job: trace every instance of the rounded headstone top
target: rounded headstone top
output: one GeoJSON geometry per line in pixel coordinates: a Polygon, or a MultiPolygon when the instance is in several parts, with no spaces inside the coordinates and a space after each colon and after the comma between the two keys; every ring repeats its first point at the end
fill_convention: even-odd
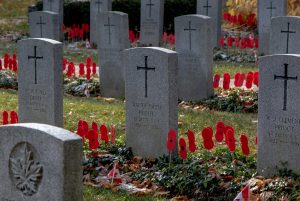
{"type": "Polygon", "coordinates": [[[275,54],[271,55],[261,56],[260,59],[268,58],[277,57],[300,57],[300,54],[275,54]]]}
{"type": "Polygon", "coordinates": [[[39,132],[44,133],[62,141],[68,141],[77,140],[81,140],[81,138],[77,135],[67,130],[57,127],[49,125],[44,124],[32,123],[24,123],[20,124],[14,124],[2,126],[0,126],[0,132],[5,129],[13,129],[30,131],[30,130],[39,132]]]}
{"type": "Polygon", "coordinates": [[[101,13],[106,14],[104,13],[109,14],[114,14],[121,15],[125,16],[129,14],[119,11],[106,11],[101,13]]]}
{"type": "Polygon", "coordinates": [[[27,41],[37,41],[46,42],[50,43],[54,45],[59,44],[63,44],[60,42],[52,39],[44,38],[31,38],[27,39],[23,39],[17,42],[20,43],[27,41]]]}
{"type": "Polygon", "coordinates": [[[58,15],[56,12],[48,11],[36,11],[29,13],[31,14],[35,14],[40,15],[41,14],[45,14],[58,15]]]}
{"type": "Polygon", "coordinates": [[[133,51],[148,50],[156,50],[170,54],[174,53],[178,53],[177,52],[169,49],[158,47],[140,47],[136,48],[130,48],[123,51],[130,51],[135,50],[133,51]]]}
{"type": "Polygon", "coordinates": [[[197,17],[203,19],[211,19],[211,17],[205,15],[195,14],[187,14],[189,15],[184,15],[176,17],[176,18],[181,19],[179,18],[192,17],[197,17]]]}

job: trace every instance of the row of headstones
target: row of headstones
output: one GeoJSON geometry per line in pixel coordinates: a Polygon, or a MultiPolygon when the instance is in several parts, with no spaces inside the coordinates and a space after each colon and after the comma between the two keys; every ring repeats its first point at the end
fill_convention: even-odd
{"type": "MultiPolygon", "coordinates": [[[[142,46],[159,46],[161,39],[163,28],[164,6],[165,0],[141,0],[141,15],[140,38],[140,42],[142,46]]],[[[212,42],[214,46],[218,46],[218,40],[221,34],[221,22],[222,4],[222,0],[197,0],[197,14],[205,15],[212,17],[213,21],[212,33],[213,37],[213,41],[212,42]]],[[[99,29],[95,27],[97,27],[98,19],[98,15],[102,12],[111,11],[112,5],[112,0],[91,0],[91,5],[90,9],[91,13],[90,24],[91,31],[90,32],[90,37],[91,43],[98,43],[97,39],[99,35],[99,29]]]]}
{"type": "Polygon", "coordinates": [[[286,168],[297,173],[300,173],[300,161],[298,155],[300,151],[300,137],[298,133],[300,130],[300,120],[299,109],[300,98],[299,94],[300,86],[298,79],[300,60],[300,17],[285,16],[287,12],[287,0],[260,0],[258,8],[259,20],[260,53],[264,55],[269,55],[260,58],[259,63],[260,83],[258,111],[258,149],[257,168],[260,175],[271,176],[277,173],[279,169],[286,168]]]}
{"type": "MultiPolygon", "coordinates": [[[[296,53],[299,42],[299,37],[294,38],[295,43],[291,43],[293,47],[289,46],[290,37],[297,32],[299,20],[292,17],[278,20],[271,23],[272,18],[280,16],[286,16],[287,10],[287,0],[260,0],[258,3],[259,27],[260,49],[260,53],[264,55],[271,54],[278,50],[278,44],[281,48],[286,47],[283,51],[278,52],[291,53],[296,53]],[[287,40],[279,40],[279,34],[286,34],[287,40]],[[270,39],[270,33],[276,33],[278,34],[270,39]],[[273,26],[276,30],[270,30],[273,26]],[[281,43],[287,43],[286,45],[282,45],[281,43]],[[281,42],[273,41],[276,39],[281,42]],[[280,29],[280,32],[275,31],[280,29]],[[294,26],[294,32],[292,30],[294,26]]],[[[48,38],[60,41],[62,39],[62,35],[61,31],[63,22],[63,0],[43,0],[43,7],[44,11],[31,12],[29,17],[30,31],[30,38],[48,38]]],[[[158,46],[162,35],[164,8],[164,0],[141,0],[141,44],[147,45],[158,46]]],[[[203,15],[212,17],[213,24],[212,31],[212,43],[214,47],[218,46],[218,41],[221,34],[221,16],[223,4],[222,0],[214,0],[210,1],[206,0],[197,0],[197,13],[203,15]]],[[[97,27],[98,15],[102,12],[111,11],[112,5],[112,0],[91,0],[90,7],[90,37],[92,43],[98,43],[99,29],[97,27]]]]}
{"type": "MultiPolygon", "coordinates": [[[[61,41],[62,37],[63,15],[63,0],[43,0],[43,11],[32,12],[29,16],[30,32],[30,38],[48,38],[61,41]]],[[[140,41],[143,46],[159,46],[163,30],[164,0],[141,0],[141,26],[140,41]]],[[[218,46],[218,40],[221,34],[221,22],[222,4],[222,0],[197,0],[197,13],[203,15],[209,16],[213,18],[212,42],[214,46],[218,46]]],[[[97,29],[98,19],[98,15],[104,12],[111,11],[112,7],[112,0],[91,0],[90,5],[90,40],[91,44],[98,44],[99,29],[97,29]]]]}
{"type": "MultiPolygon", "coordinates": [[[[40,124],[21,124],[19,125],[5,126],[0,128],[1,138],[6,140],[0,141],[0,160],[4,163],[0,167],[0,176],[2,184],[0,191],[0,200],[19,200],[24,197],[33,200],[82,200],[81,166],[82,150],[82,142],[80,138],[62,129],[40,124]]],[[[161,48],[153,48],[138,48],[125,50],[126,88],[126,145],[132,147],[133,153],[146,157],[157,157],[168,153],[165,144],[170,127],[177,130],[178,113],[177,102],[178,98],[177,93],[178,57],[176,52],[161,48]]],[[[300,89],[298,82],[298,65],[300,61],[300,55],[287,55],[274,55],[261,58],[260,63],[261,69],[259,103],[259,133],[264,133],[259,136],[258,169],[262,175],[269,175],[275,173],[276,167],[280,167],[281,162],[288,162],[288,168],[299,172],[299,162],[300,140],[297,134],[300,129],[300,118],[298,106],[300,99],[298,93],[300,89]],[[276,153],[276,157],[272,156],[276,153]]],[[[56,65],[54,52],[62,52],[62,45],[46,39],[30,39],[20,42],[20,48],[32,49],[28,55],[24,51],[21,57],[20,69],[28,68],[20,73],[21,80],[20,85],[19,110],[20,116],[28,116],[28,121],[35,122],[48,119],[54,116],[60,107],[61,99],[57,104],[54,100],[55,89],[62,92],[60,81],[54,79],[55,67],[61,71],[56,65]],[[22,106],[22,101],[30,105],[22,106]],[[39,68],[35,68],[38,62],[39,68]],[[26,75],[24,71],[29,71],[26,75]]]]}
{"type": "MultiPolygon", "coordinates": [[[[188,15],[175,18],[175,30],[177,38],[176,46],[176,50],[179,54],[178,83],[179,99],[187,101],[198,101],[204,98],[207,98],[213,94],[212,79],[213,81],[212,66],[213,58],[212,31],[213,27],[211,18],[206,16],[196,15],[188,15]]],[[[98,18],[99,42],[98,49],[99,47],[100,79],[100,87],[101,95],[105,97],[124,98],[125,96],[125,67],[123,64],[123,50],[129,48],[128,29],[128,14],[113,11],[100,13],[98,18]]]]}
{"type": "MultiPolygon", "coordinates": [[[[30,123],[7,126],[0,127],[1,139],[6,139],[0,141],[0,161],[2,161],[0,168],[0,177],[1,181],[0,196],[0,201],[32,200],[83,201],[82,172],[82,140],[78,136],[63,129],[43,124],[34,124],[30,123]]],[[[20,65],[18,81],[19,83],[19,106],[20,122],[40,122],[61,127],[63,127],[63,95],[62,74],[61,70],[63,45],[59,42],[62,38],[63,8],[63,1],[59,0],[44,0],[43,3],[44,12],[35,12],[30,14],[29,21],[30,25],[36,24],[36,26],[30,26],[30,36],[38,38],[46,37],[52,39],[31,39],[23,40],[18,42],[19,60],[20,65]],[[48,27],[43,30],[43,26],[48,27]]]]}
{"type": "Polygon", "coordinates": [[[260,41],[259,51],[261,55],[276,54],[289,54],[287,53],[295,54],[300,53],[299,47],[300,43],[300,17],[296,17],[286,16],[287,12],[287,0],[260,0],[258,3],[259,29],[259,43],[260,41]]]}
{"type": "MultiPolygon", "coordinates": [[[[81,177],[81,140],[72,134],[59,129],[43,125],[19,125],[0,128],[4,139],[12,139],[1,143],[1,161],[5,161],[9,164],[0,167],[0,175],[5,187],[0,189],[1,200],[18,200],[26,196],[38,200],[48,198],[59,200],[82,200],[81,177]],[[25,177],[19,175],[25,171],[25,177]]],[[[125,58],[126,98],[126,143],[136,154],[147,157],[157,157],[167,153],[165,142],[167,133],[170,128],[177,129],[178,116],[177,111],[177,76],[180,71],[178,67],[180,60],[176,52],[160,48],[137,48],[124,51],[125,58]]],[[[295,106],[300,102],[297,93],[299,91],[297,69],[300,57],[295,55],[273,55],[261,59],[261,66],[271,66],[267,68],[261,68],[261,80],[259,124],[259,133],[267,133],[259,138],[260,147],[258,168],[263,175],[270,174],[280,162],[288,161],[291,169],[300,171],[296,155],[299,151],[299,136],[296,135],[300,124],[299,112],[295,106]],[[273,150],[276,145],[277,155],[276,159],[272,158],[273,150]],[[279,93],[278,89],[282,89],[282,93],[279,93]],[[288,138],[284,135],[288,133],[288,138]]],[[[62,44],[56,41],[45,39],[30,39],[19,42],[20,62],[19,91],[19,113],[21,122],[41,122],[62,127],[63,122],[62,101],[62,77],[60,68],[62,60],[62,44]]],[[[192,33],[192,19],[197,19],[205,21],[209,30],[210,19],[198,16],[185,16],[175,19],[179,23],[188,24],[188,28],[183,28],[182,33],[188,33],[185,38],[192,33]]],[[[192,43],[184,43],[184,47],[191,51],[192,43]]],[[[187,61],[194,62],[195,60],[189,57],[187,61]]],[[[210,52],[212,48],[208,46],[206,49],[210,52]]]]}
{"type": "Polygon", "coordinates": [[[64,1],[62,0],[43,0],[43,11],[30,12],[29,17],[29,33],[31,38],[45,38],[52,39],[58,41],[62,41],[63,39],[63,15],[64,17],[63,11],[63,7],[64,1]]]}

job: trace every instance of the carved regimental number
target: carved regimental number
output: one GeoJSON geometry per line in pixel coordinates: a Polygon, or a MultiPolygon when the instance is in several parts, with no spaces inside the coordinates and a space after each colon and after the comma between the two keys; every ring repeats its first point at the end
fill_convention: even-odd
{"type": "Polygon", "coordinates": [[[31,196],[38,192],[38,189],[42,179],[42,174],[43,168],[41,164],[39,163],[37,155],[35,150],[28,142],[23,142],[16,145],[13,149],[10,155],[9,163],[9,167],[10,177],[12,182],[19,191],[25,196],[31,196]]]}

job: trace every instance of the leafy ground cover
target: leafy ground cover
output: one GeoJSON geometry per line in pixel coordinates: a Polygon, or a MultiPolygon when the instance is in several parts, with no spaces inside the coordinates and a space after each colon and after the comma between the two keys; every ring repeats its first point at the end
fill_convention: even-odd
{"type": "MultiPolygon", "coordinates": [[[[125,114],[123,101],[114,100],[114,101],[99,98],[84,98],[69,96],[70,95],[64,97],[64,110],[65,128],[72,131],[75,131],[77,127],[77,123],[80,119],[84,119],[90,123],[93,121],[100,123],[104,123],[109,126],[114,125],[116,129],[116,136],[118,144],[124,145],[125,133],[125,114]]],[[[252,113],[234,113],[210,111],[205,110],[203,111],[192,110],[181,107],[179,111],[179,134],[182,136],[186,136],[186,131],[189,129],[195,131],[197,138],[196,138],[199,149],[195,155],[200,157],[204,150],[201,146],[202,140],[200,136],[201,130],[205,127],[210,126],[214,126],[218,120],[222,120],[227,124],[234,126],[238,132],[243,132],[249,134],[250,137],[254,138],[256,131],[256,122],[257,115],[252,113]]],[[[13,90],[0,90],[0,111],[9,110],[16,110],[17,106],[17,92],[13,90]]],[[[183,167],[190,162],[176,162],[174,166],[183,167]]],[[[143,177],[147,178],[143,172],[136,172],[136,179],[143,177]]],[[[100,190],[94,190],[89,189],[84,193],[88,195],[92,192],[97,192],[100,190]]],[[[94,195],[95,199],[89,196],[87,199],[102,200],[100,195],[98,199],[96,194],[94,195]]],[[[162,160],[157,167],[167,165],[162,160]]],[[[251,142],[251,146],[255,147],[253,140],[251,142]]],[[[252,157],[256,154],[252,151],[252,157]]],[[[119,196],[119,192],[117,192],[115,196],[119,196]]],[[[148,178],[153,173],[149,173],[148,178]]],[[[116,193],[111,192],[113,196],[116,193]]],[[[194,158],[191,154],[189,157],[194,158]]],[[[181,193],[178,189],[176,192],[181,193]]],[[[166,170],[166,174],[168,174],[168,170],[166,170]]]]}

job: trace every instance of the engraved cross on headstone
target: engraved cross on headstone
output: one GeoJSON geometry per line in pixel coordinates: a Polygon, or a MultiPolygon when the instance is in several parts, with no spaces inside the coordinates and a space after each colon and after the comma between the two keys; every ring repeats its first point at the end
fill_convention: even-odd
{"type": "Polygon", "coordinates": [[[284,80],[284,99],[283,110],[286,111],[287,109],[287,84],[288,82],[286,81],[291,80],[296,80],[296,82],[298,78],[297,76],[295,77],[288,77],[288,64],[284,64],[284,76],[282,76],[274,75],[274,80],[281,79],[279,80],[284,80]]]}
{"type": "Polygon", "coordinates": [[[149,3],[145,5],[148,6],[149,6],[149,16],[151,19],[152,15],[152,6],[156,5],[152,3],[152,0],[149,0],[149,3]]]}
{"type": "Polygon", "coordinates": [[[100,11],[100,5],[104,3],[100,0],[96,0],[95,3],[96,4],[98,9],[98,14],[100,11]]]}
{"type": "Polygon", "coordinates": [[[295,31],[290,31],[290,24],[288,21],[288,30],[281,30],[281,33],[287,33],[287,41],[286,50],[286,54],[290,53],[289,52],[289,42],[290,34],[294,34],[297,32],[295,31]]]}
{"type": "Polygon", "coordinates": [[[191,26],[191,21],[189,21],[189,28],[185,28],[184,31],[189,31],[189,41],[190,49],[191,51],[192,43],[192,31],[196,31],[196,29],[192,29],[191,26]]]}
{"type": "Polygon", "coordinates": [[[39,59],[43,59],[43,56],[37,56],[37,46],[34,46],[34,56],[28,56],[28,60],[33,59],[34,59],[34,63],[35,67],[34,65],[35,73],[34,84],[37,84],[37,60],[39,59]]]}
{"type": "Polygon", "coordinates": [[[270,2],[270,7],[265,8],[269,10],[270,10],[270,16],[272,19],[273,14],[273,10],[276,10],[277,8],[278,7],[273,7],[273,1],[270,2]]]}
{"type": "Polygon", "coordinates": [[[209,8],[213,8],[211,7],[213,6],[209,5],[209,0],[207,0],[206,3],[207,4],[202,7],[205,8],[206,8],[206,16],[208,16],[209,10],[209,8]]]}
{"type": "Polygon", "coordinates": [[[45,22],[42,22],[42,16],[40,16],[40,18],[39,22],[35,23],[38,25],[40,25],[40,36],[42,39],[43,35],[43,25],[47,25],[46,24],[45,22]]]}
{"type": "Polygon", "coordinates": [[[145,98],[149,97],[148,96],[148,71],[155,71],[156,68],[154,67],[148,67],[148,56],[145,56],[145,67],[143,67],[137,66],[137,70],[144,70],[145,72],[145,98]]]}
{"type": "Polygon", "coordinates": [[[48,1],[50,5],[50,9],[48,10],[53,11],[52,8],[52,4],[54,0],[48,0],[48,1]]]}
{"type": "Polygon", "coordinates": [[[116,26],[110,23],[110,17],[108,17],[108,24],[104,24],[104,27],[108,27],[109,35],[109,44],[111,44],[111,27],[112,27],[116,26]]]}

